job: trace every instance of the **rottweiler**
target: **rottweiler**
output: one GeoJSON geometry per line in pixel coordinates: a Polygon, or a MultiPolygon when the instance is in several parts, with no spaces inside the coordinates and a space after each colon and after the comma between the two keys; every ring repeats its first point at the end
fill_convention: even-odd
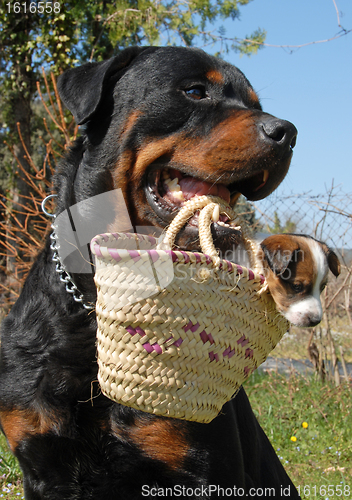
{"type": "MultiPolygon", "coordinates": [[[[223,407],[221,414],[208,424],[158,417],[115,403],[102,395],[97,382],[96,337],[96,317],[88,306],[95,303],[96,291],[92,274],[75,269],[70,277],[76,293],[67,293],[66,275],[53,255],[53,242],[49,237],[31,269],[20,296],[1,326],[0,408],[1,426],[11,449],[18,459],[23,473],[26,500],[130,500],[161,496],[195,499],[220,498],[231,496],[300,498],[252,411],[244,390],[223,407]]],[[[81,128],[80,136],[57,169],[54,186],[57,195],[56,216],[81,202],[115,190],[121,190],[133,228],[150,227],[161,230],[167,226],[185,201],[198,194],[218,195],[234,206],[240,193],[250,200],[259,200],[270,194],[284,178],[288,170],[297,133],[293,124],[263,112],[257,94],[239,69],[198,49],[170,47],[130,47],[106,62],[86,64],[63,73],[58,82],[60,96],[81,128]]],[[[183,228],[176,242],[180,249],[198,250],[197,216],[183,228]]],[[[212,229],[217,248],[223,252],[233,243],[233,228],[214,223],[212,229]]],[[[105,222],[107,230],[119,229],[120,212],[112,207],[105,222]]],[[[89,226],[92,214],[89,208],[80,212],[80,220],[89,226]]]]}

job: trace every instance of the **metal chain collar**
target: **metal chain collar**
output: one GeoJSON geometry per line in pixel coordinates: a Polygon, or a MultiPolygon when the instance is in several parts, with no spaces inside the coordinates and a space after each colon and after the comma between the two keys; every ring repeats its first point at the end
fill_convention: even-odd
{"type": "Polygon", "coordinates": [[[55,224],[56,214],[52,214],[47,211],[45,207],[48,200],[58,195],[53,194],[48,196],[42,201],[41,208],[45,215],[54,219],[53,225],[51,223],[52,232],[50,235],[51,243],[50,248],[53,252],[52,257],[52,261],[56,264],[55,269],[59,276],[60,281],[65,284],[66,291],[71,294],[75,302],[81,303],[83,307],[87,310],[92,310],[96,307],[94,305],[85,303],[83,294],[79,290],[74,282],[72,277],[63,264],[60,259],[59,254],[59,249],[60,247],[55,229],[55,224]]]}

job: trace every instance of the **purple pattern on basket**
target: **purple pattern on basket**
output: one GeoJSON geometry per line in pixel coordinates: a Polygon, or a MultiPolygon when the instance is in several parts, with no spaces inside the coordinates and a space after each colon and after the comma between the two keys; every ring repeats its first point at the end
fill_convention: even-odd
{"type": "Polygon", "coordinates": [[[143,348],[150,354],[154,351],[158,354],[160,354],[162,353],[162,349],[160,345],[157,343],[151,344],[148,342],[147,342],[143,344],[143,348]]]}
{"type": "Polygon", "coordinates": [[[245,367],[244,368],[244,375],[247,377],[251,374],[253,370],[249,367],[247,366],[245,367]]]}
{"type": "MultiPolygon", "coordinates": [[[[236,267],[237,274],[242,275],[244,272],[242,266],[233,263],[227,260],[222,260],[224,261],[220,261],[219,268],[226,270],[227,265],[227,272],[232,272],[236,267]]],[[[193,254],[196,260],[196,264],[200,264],[202,260],[202,255],[205,259],[207,265],[211,264],[214,258],[206,254],[202,254],[195,252],[193,254]]],[[[172,263],[179,262],[180,258],[174,251],[168,249],[167,253],[172,257],[172,263]]],[[[187,252],[181,251],[177,252],[183,256],[183,260],[186,264],[190,262],[190,256],[187,252]]],[[[248,280],[254,280],[255,276],[254,272],[250,269],[248,269],[248,280]]],[[[261,280],[261,284],[265,283],[265,279],[261,274],[260,278],[261,280]]],[[[152,251],[148,251],[149,253],[152,251]]]]}
{"type": "Polygon", "coordinates": [[[132,335],[130,336],[134,336],[136,334],[140,334],[138,335],[142,336],[146,335],[144,330],[142,329],[138,326],[135,328],[131,327],[133,326],[129,326],[125,329],[132,335]]]}
{"type": "Polygon", "coordinates": [[[186,252],[182,251],[180,253],[182,254],[184,258],[184,262],[187,263],[189,263],[190,259],[190,257],[186,252]]]}
{"type": "Polygon", "coordinates": [[[223,357],[228,357],[230,360],[231,358],[235,353],[235,350],[233,349],[230,348],[232,347],[227,347],[223,353],[223,357]]]}
{"type": "MultiPolygon", "coordinates": [[[[203,344],[207,344],[208,340],[211,345],[214,344],[214,340],[211,334],[206,334],[208,333],[204,330],[199,334],[203,344]]],[[[183,328],[186,333],[189,330],[191,330],[193,334],[200,327],[200,323],[193,324],[190,320],[189,323],[183,327],[183,328]]],[[[214,351],[209,351],[209,358],[211,363],[214,360],[218,362],[219,358],[218,354],[213,352],[214,351]]]]}
{"type": "Polygon", "coordinates": [[[200,254],[195,252],[194,255],[196,259],[196,263],[200,263],[201,261],[201,256],[200,254]]]}
{"type": "Polygon", "coordinates": [[[178,257],[175,252],[174,252],[171,250],[167,250],[166,252],[171,256],[172,260],[173,263],[178,262],[178,257]]]}
{"type": "MultiPolygon", "coordinates": [[[[158,343],[150,344],[150,342],[144,342],[146,343],[142,344],[143,348],[150,354],[155,351],[158,354],[162,354],[162,348],[158,343]]],[[[138,326],[134,328],[131,326],[126,327],[126,329],[131,336],[138,334],[142,337],[146,335],[145,331],[141,328],[138,326]]],[[[183,340],[181,337],[171,344],[177,347],[178,347],[182,344],[183,340]]],[[[172,335],[167,341],[167,342],[173,339],[172,335]]]]}
{"type": "Polygon", "coordinates": [[[94,238],[91,243],[91,250],[97,257],[102,258],[102,253],[101,255],[100,247],[96,240],[94,238]]]}
{"type": "Polygon", "coordinates": [[[246,360],[248,358],[252,359],[253,357],[253,352],[254,352],[251,348],[247,348],[245,352],[245,356],[246,360]]]}
{"type": "Polygon", "coordinates": [[[186,333],[189,330],[193,331],[191,332],[193,333],[199,328],[200,324],[198,322],[195,324],[193,324],[190,320],[189,323],[183,327],[183,329],[186,333]]]}
{"type": "Polygon", "coordinates": [[[212,257],[206,254],[204,254],[206,259],[206,263],[209,264],[213,262],[213,261],[212,257]]]}
{"type": "Polygon", "coordinates": [[[244,334],[237,342],[237,344],[242,346],[243,347],[248,344],[249,341],[250,340],[246,338],[244,334]]]}
{"type": "MultiPolygon", "coordinates": [[[[199,335],[204,345],[209,342],[212,346],[215,342],[211,334],[209,334],[203,329],[199,335]]],[[[199,323],[194,324],[190,320],[183,328],[186,333],[190,329],[194,334],[200,327],[199,323]]],[[[223,358],[228,357],[228,359],[235,355],[236,351],[229,346],[222,353],[223,358]]],[[[245,347],[249,343],[249,339],[247,339],[244,334],[237,342],[238,345],[241,345],[241,347],[245,347]]],[[[252,359],[254,351],[248,347],[245,352],[245,359],[252,359]]],[[[214,360],[218,362],[219,358],[218,354],[213,352],[214,351],[209,351],[209,357],[210,361],[214,360]]]]}
{"type": "Polygon", "coordinates": [[[122,259],[121,258],[119,254],[117,249],[112,248],[108,248],[108,252],[111,257],[117,262],[118,262],[122,259]]]}
{"type": "Polygon", "coordinates": [[[212,346],[213,343],[214,345],[214,340],[211,334],[207,334],[205,330],[203,330],[200,334],[201,339],[204,345],[208,340],[212,346]]]}
{"type": "Polygon", "coordinates": [[[214,360],[217,362],[219,361],[219,357],[217,353],[214,353],[212,350],[211,352],[210,350],[209,355],[210,362],[214,360]]]}
{"type": "MultiPolygon", "coordinates": [[[[180,337],[179,339],[172,343],[174,344],[171,344],[177,346],[175,347],[180,347],[181,343],[182,345],[183,339],[180,337]]],[[[171,337],[166,341],[169,341],[173,339],[173,337],[171,337]]]]}
{"type": "MultiPolygon", "coordinates": [[[[164,251],[171,257],[173,263],[181,261],[187,264],[191,262],[190,253],[183,251],[178,251],[177,253],[171,250],[164,251]]],[[[109,235],[104,233],[95,238],[92,239],[91,246],[92,252],[96,254],[98,258],[103,258],[100,248],[99,237],[106,242],[109,240],[109,235]]],[[[242,266],[233,263],[227,260],[222,260],[219,265],[220,269],[226,270],[226,265],[228,273],[236,269],[238,275],[242,275],[244,271],[242,266]]],[[[130,239],[136,237],[141,241],[149,241],[149,244],[156,245],[157,241],[154,237],[135,233],[123,233],[124,236],[130,239]]],[[[206,264],[213,264],[214,259],[210,255],[193,252],[193,256],[195,257],[196,264],[200,264],[205,257],[206,264]]],[[[118,263],[122,258],[119,253],[119,249],[113,248],[108,248],[109,255],[118,263]]],[[[145,250],[149,255],[154,264],[160,257],[159,251],[155,249],[148,250],[145,250]]],[[[131,250],[127,250],[130,257],[136,262],[141,258],[141,254],[139,250],[129,249],[131,250]]],[[[255,280],[255,273],[250,269],[248,269],[248,280],[255,280]]],[[[110,234],[117,240],[122,238],[122,234],[117,233],[110,234]]],[[[260,275],[261,286],[266,282],[264,276],[260,275]]]]}
{"type": "MultiPolygon", "coordinates": [[[[148,241],[152,245],[156,245],[157,241],[154,237],[140,234],[136,233],[112,233],[109,235],[104,233],[92,239],[91,244],[91,250],[96,256],[100,258],[104,258],[101,251],[100,247],[102,246],[99,240],[103,240],[104,242],[108,242],[111,235],[116,241],[124,238],[133,239],[137,238],[140,241],[148,241]]],[[[122,258],[119,252],[124,249],[114,248],[115,247],[109,248],[108,246],[107,250],[110,256],[118,263],[122,258]]],[[[135,249],[126,249],[129,255],[134,261],[138,261],[141,257],[140,251],[135,249]]],[[[159,259],[159,253],[154,249],[146,250],[149,254],[153,262],[159,259]]]]}
{"type": "Polygon", "coordinates": [[[139,252],[140,251],[134,250],[128,250],[128,252],[131,258],[136,262],[139,260],[140,260],[141,256],[139,252]]]}
{"type": "Polygon", "coordinates": [[[153,262],[153,263],[157,261],[158,260],[160,256],[159,257],[159,252],[155,250],[151,250],[148,252],[153,262]]]}
{"type": "Polygon", "coordinates": [[[228,260],[224,260],[220,262],[219,268],[221,269],[225,269],[226,264],[227,265],[227,269],[230,273],[231,272],[233,268],[233,264],[229,261],[228,260]]]}

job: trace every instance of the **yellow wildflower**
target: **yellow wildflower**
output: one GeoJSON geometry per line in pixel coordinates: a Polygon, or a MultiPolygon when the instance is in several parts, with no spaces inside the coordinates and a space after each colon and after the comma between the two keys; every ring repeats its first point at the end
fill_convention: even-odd
{"type": "Polygon", "coordinates": [[[291,438],[290,438],[292,442],[296,442],[297,440],[296,436],[291,436],[291,438]]]}
{"type": "Polygon", "coordinates": [[[302,425],[303,428],[307,429],[308,427],[308,423],[307,422],[303,422],[302,425]]]}

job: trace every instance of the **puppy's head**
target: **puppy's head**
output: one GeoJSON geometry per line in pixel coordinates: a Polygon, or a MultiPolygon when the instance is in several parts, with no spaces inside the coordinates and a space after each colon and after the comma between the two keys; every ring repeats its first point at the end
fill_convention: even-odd
{"type": "Polygon", "coordinates": [[[261,243],[259,255],[270,292],[274,299],[278,310],[288,321],[300,327],[308,327],[317,325],[322,320],[322,310],[320,295],[326,285],[329,268],[336,277],[340,274],[340,263],[335,253],[324,244],[310,237],[287,234],[270,236],[261,243]]]}

